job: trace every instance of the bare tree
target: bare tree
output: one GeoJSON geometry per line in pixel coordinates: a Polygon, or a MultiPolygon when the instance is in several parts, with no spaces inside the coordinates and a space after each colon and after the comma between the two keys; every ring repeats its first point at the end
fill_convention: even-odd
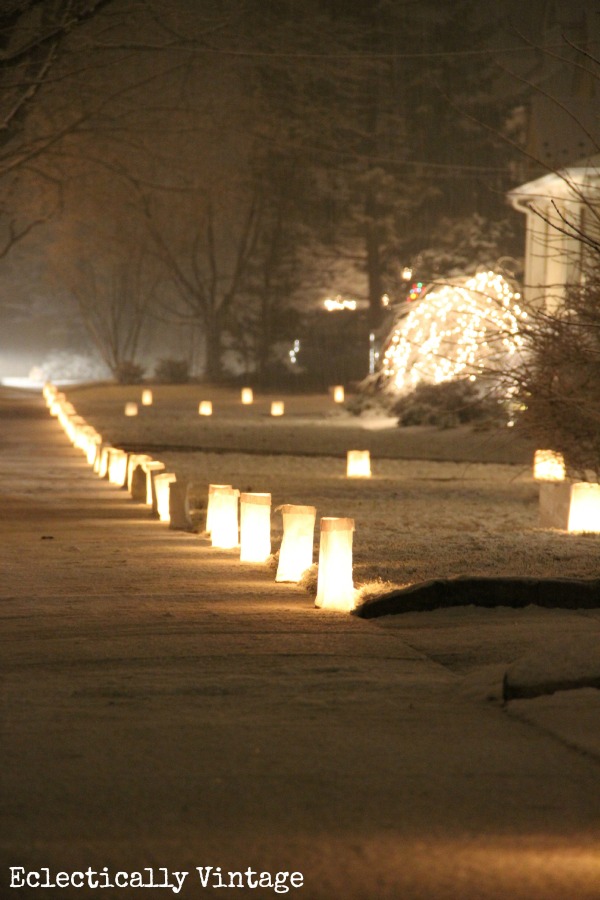
{"type": "Polygon", "coordinates": [[[41,88],[48,82],[58,62],[66,38],[73,30],[92,17],[112,0],[20,0],[6,0],[0,13],[0,83],[2,90],[0,94],[0,175],[21,164],[27,156],[36,150],[26,150],[18,144],[18,136],[22,135],[26,114],[41,88]]]}
{"type": "Polygon", "coordinates": [[[80,283],[72,287],[83,323],[100,356],[117,380],[123,380],[129,367],[137,364],[145,328],[148,323],[154,298],[155,285],[148,282],[144,268],[144,259],[142,254],[136,259],[117,262],[99,267],[89,260],[81,267],[80,283]]]}
{"type": "Polygon", "coordinates": [[[33,229],[47,220],[50,208],[47,193],[38,183],[39,204],[36,209],[25,209],[12,198],[16,178],[26,166],[38,157],[44,146],[50,146],[63,128],[59,128],[52,134],[35,137],[27,133],[27,119],[41,90],[53,77],[63,54],[67,36],[109,4],[110,0],[6,0],[0,13],[0,186],[0,260],[4,257],[18,241],[28,236],[33,229]]]}
{"type": "Polygon", "coordinates": [[[210,35],[227,21],[232,4],[171,4],[166,0],[46,0],[42,2],[15,3],[14,16],[5,30],[11,56],[0,69],[0,82],[10,76],[10,91],[4,94],[6,106],[6,140],[0,134],[0,257],[37,225],[53,220],[37,241],[52,260],[53,276],[69,287],[87,331],[114,372],[126,358],[133,359],[155,321],[147,317],[151,298],[147,233],[139,225],[139,211],[133,201],[142,187],[147,196],[168,188],[180,142],[195,142],[200,127],[211,117],[215,102],[207,89],[211,70],[200,50],[210,35]],[[188,87],[190,80],[201,89],[192,94],[188,87]]]}
{"type": "Polygon", "coordinates": [[[235,206],[228,209],[224,201],[224,188],[216,191],[218,199],[210,193],[194,194],[187,200],[185,212],[182,200],[178,203],[177,228],[169,227],[165,219],[170,213],[146,196],[142,201],[142,209],[154,249],[176,294],[176,304],[169,304],[164,312],[177,321],[186,321],[201,334],[204,346],[204,366],[206,377],[217,380],[222,372],[223,339],[229,316],[237,298],[255,248],[258,233],[259,211],[257,197],[250,193],[246,196],[244,205],[234,196],[235,206]]]}

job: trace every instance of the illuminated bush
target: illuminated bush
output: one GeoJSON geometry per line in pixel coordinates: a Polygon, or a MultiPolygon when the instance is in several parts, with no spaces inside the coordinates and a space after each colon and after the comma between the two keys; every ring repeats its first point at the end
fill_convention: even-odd
{"type": "Polygon", "coordinates": [[[506,280],[490,271],[465,279],[457,279],[428,291],[424,299],[397,323],[383,350],[380,383],[384,390],[400,395],[410,393],[419,383],[437,384],[459,378],[474,381],[481,377],[500,376],[505,372],[511,358],[516,359],[523,342],[520,329],[527,316],[519,305],[519,294],[514,293],[506,280]]]}

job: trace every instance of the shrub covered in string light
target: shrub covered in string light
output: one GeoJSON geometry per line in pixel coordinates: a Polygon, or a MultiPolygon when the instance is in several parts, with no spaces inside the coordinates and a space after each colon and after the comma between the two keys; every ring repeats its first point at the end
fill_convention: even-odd
{"type": "Polygon", "coordinates": [[[382,383],[385,390],[399,394],[409,393],[419,382],[438,383],[460,377],[476,380],[481,374],[501,373],[511,360],[516,363],[523,343],[520,327],[528,315],[520,306],[520,296],[501,275],[486,271],[469,278],[454,279],[428,292],[415,308],[397,322],[382,352],[382,383]]]}

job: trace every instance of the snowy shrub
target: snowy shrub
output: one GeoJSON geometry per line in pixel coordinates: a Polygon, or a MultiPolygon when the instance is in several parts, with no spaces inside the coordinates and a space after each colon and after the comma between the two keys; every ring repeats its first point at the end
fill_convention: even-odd
{"type": "Polygon", "coordinates": [[[114,370],[114,376],[119,384],[139,384],[143,381],[144,373],[144,368],[138,364],[132,361],[124,361],[116,366],[114,370]]]}
{"type": "Polygon", "coordinates": [[[385,416],[390,415],[390,405],[391,401],[389,396],[382,393],[375,393],[372,387],[367,384],[367,379],[359,385],[357,393],[347,399],[344,405],[345,409],[354,415],[359,416],[385,416]]]}
{"type": "MultiPolygon", "coordinates": [[[[431,273],[436,277],[449,277],[477,271],[480,267],[495,268],[498,260],[508,253],[518,256],[521,252],[523,238],[520,229],[520,223],[515,222],[514,216],[487,218],[479,214],[475,213],[466,217],[455,217],[443,216],[439,218],[434,232],[432,245],[421,250],[418,257],[420,270],[431,273]]],[[[521,267],[521,260],[510,258],[516,269],[521,267]]]]}
{"type": "Polygon", "coordinates": [[[188,360],[183,359],[162,358],[157,362],[155,369],[155,377],[158,382],[166,384],[187,384],[190,380],[190,373],[188,360]]]}
{"type": "Polygon", "coordinates": [[[42,379],[59,382],[81,382],[100,381],[109,377],[110,373],[106,365],[97,358],[68,351],[54,351],[47,356],[40,367],[42,379]]]}
{"type": "Polygon", "coordinates": [[[378,598],[394,590],[398,589],[398,583],[379,578],[374,580],[357,586],[357,591],[356,598],[358,606],[369,600],[378,598]]]}
{"type": "Polygon", "coordinates": [[[448,428],[464,424],[488,422],[499,422],[506,418],[502,404],[492,395],[484,395],[479,387],[467,379],[458,379],[437,384],[419,383],[412,392],[395,401],[393,411],[398,417],[398,424],[402,426],[427,425],[448,428]]]}
{"type": "Polygon", "coordinates": [[[304,572],[300,581],[299,585],[307,591],[311,596],[316,596],[317,592],[318,574],[318,565],[315,563],[304,572]]]}

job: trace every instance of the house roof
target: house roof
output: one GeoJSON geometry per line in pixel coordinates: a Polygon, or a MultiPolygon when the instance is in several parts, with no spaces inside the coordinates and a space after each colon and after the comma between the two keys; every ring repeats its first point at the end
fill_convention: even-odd
{"type": "Polygon", "coordinates": [[[509,201],[517,210],[526,211],[534,200],[559,198],[570,199],[586,198],[586,202],[600,202],[600,154],[586,158],[573,165],[549,173],[513,189],[507,195],[509,201]]]}

